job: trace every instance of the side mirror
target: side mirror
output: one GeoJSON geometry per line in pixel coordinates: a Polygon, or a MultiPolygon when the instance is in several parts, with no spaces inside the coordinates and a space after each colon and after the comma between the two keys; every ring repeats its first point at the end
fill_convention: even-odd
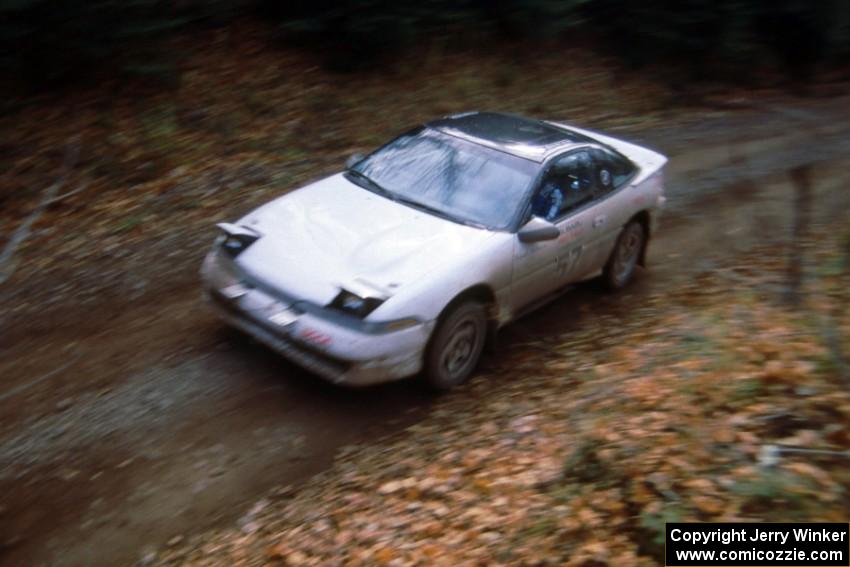
{"type": "Polygon", "coordinates": [[[347,169],[349,169],[364,159],[365,156],[361,153],[354,153],[346,160],[345,164],[347,169]]]}
{"type": "Polygon", "coordinates": [[[534,216],[518,231],[518,237],[521,242],[528,243],[532,243],[551,240],[558,238],[560,234],[559,229],[553,224],[539,217],[534,216]]]}

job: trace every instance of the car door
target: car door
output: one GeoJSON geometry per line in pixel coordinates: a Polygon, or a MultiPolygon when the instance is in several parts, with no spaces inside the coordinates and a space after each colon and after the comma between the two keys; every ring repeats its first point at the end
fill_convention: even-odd
{"type": "Polygon", "coordinates": [[[529,218],[536,215],[554,224],[561,234],[556,239],[532,243],[523,243],[517,237],[514,248],[514,275],[512,285],[513,304],[519,309],[581,277],[588,266],[583,254],[592,243],[593,232],[595,188],[591,158],[588,150],[577,150],[555,157],[547,167],[531,197],[529,218]]]}
{"type": "Polygon", "coordinates": [[[628,191],[626,190],[637,169],[629,160],[617,153],[606,148],[590,148],[590,152],[593,162],[593,175],[597,205],[594,220],[597,233],[593,250],[589,250],[588,259],[595,264],[594,269],[603,267],[613,250],[620,232],[635,210],[635,206],[628,191]]]}

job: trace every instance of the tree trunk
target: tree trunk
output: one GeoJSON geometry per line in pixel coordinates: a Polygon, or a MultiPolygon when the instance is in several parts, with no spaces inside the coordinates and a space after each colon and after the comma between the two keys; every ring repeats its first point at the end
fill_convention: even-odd
{"type": "MultiPolygon", "coordinates": [[[[839,374],[848,385],[850,385],[850,362],[844,348],[845,344],[842,332],[842,325],[847,311],[847,302],[843,301],[842,295],[839,289],[839,295],[834,304],[830,315],[828,339],[828,345],[830,349],[839,374]]],[[[839,278],[839,286],[843,286],[845,290],[850,288],[850,232],[844,246],[843,270],[839,278]]]]}
{"type": "Polygon", "coordinates": [[[786,301],[792,305],[800,305],[802,301],[802,288],[804,280],[804,241],[808,233],[811,214],[813,196],[811,180],[811,164],[804,164],[790,169],[790,177],[795,190],[794,213],[794,222],[787,277],[786,301]]]}

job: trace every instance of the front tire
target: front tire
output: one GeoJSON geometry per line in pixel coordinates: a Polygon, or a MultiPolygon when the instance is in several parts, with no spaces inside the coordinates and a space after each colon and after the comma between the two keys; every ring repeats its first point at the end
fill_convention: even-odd
{"type": "Polygon", "coordinates": [[[603,271],[603,280],[609,289],[618,290],[623,288],[630,283],[633,278],[646,242],[646,232],[642,223],[633,220],[627,224],[619,236],[614,249],[603,271]]]}
{"type": "Polygon", "coordinates": [[[486,308],[478,302],[469,301],[460,304],[449,312],[447,316],[438,324],[426,355],[424,377],[429,386],[436,390],[445,391],[466,382],[479,362],[485,342],[487,330],[486,308]]]}

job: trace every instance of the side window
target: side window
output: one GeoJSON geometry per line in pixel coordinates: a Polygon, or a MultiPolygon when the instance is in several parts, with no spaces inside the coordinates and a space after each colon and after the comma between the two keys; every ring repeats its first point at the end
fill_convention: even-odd
{"type": "Polygon", "coordinates": [[[594,186],[592,161],[588,152],[583,150],[556,158],[548,167],[542,179],[539,187],[532,201],[532,215],[552,221],[582,206],[593,199],[594,186]]]}
{"type": "Polygon", "coordinates": [[[594,175],[595,181],[599,189],[600,194],[604,194],[618,188],[628,181],[635,172],[636,168],[630,161],[616,153],[610,151],[598,149],[593,149],[591,152],[593,156],[594,164],[594,175]]]}

